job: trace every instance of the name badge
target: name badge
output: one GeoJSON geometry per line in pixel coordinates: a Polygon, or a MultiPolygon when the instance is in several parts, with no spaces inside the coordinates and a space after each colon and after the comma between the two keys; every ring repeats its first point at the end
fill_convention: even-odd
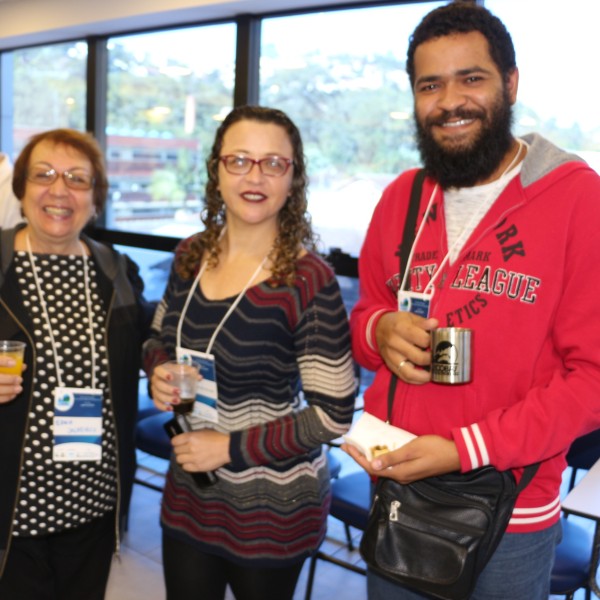
{"type": "Polygon", "coordinates": [[[102,457],[102,408],[103,394],[101,389],[56,387],[54,391],[53,444],[53,460],[57,462],[90,461],[100,461],[102,457]]]}
{"type": "Polygon", "coordinates": [[[431,300],[433,295],[432,293],[421,293],[410,291],[398,290],[398,310],[404,312],[410,312],[427,319],[429,316],[431,300]]]}
{"type": "Polygon", "coordinates": [[[214,355],[181,347],[176,347],[177,360],[190,361],[198,365],[200,373],[202,377],[198,382],[196,386],[196,396],[191,416],[206,421],[214,423],[218,423],[218,413],[217,406],[218,394],[215,359],[214,355]]]}

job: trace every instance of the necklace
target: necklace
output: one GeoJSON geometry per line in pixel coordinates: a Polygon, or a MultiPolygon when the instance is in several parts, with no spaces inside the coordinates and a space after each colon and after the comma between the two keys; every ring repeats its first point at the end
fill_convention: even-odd
{"type": "Polygon", "coordinates": [[[515,155],[507,167],[502,174],[498,179],[501,179],[515,167],[518,162],[519,156],[520,158],[521,151],[524,145],[522,141],[517,137],[518,146],[517,151],[515,155]]]}

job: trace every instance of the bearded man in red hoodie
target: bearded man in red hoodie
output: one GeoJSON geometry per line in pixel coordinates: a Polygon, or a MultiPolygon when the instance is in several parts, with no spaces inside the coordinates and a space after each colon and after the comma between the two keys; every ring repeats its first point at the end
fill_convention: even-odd
{"type": "MultiPolygon", "coordinates": [[[[416,169],[405,172],[388,186],[374,212],[359,260],[361,296],[351,316],[354,356],[361,365],[377,373],[365,396],[365,410],[384,420],[387,414],[387,390],[393,373],[399,380],[393,403],[392,424],[418,435],[411,443],[369,462],[352,447],[345,448],[372,476],[383,474],[403,483],[454,471],[469,472],[486,465],[520,474],[526,465],[541,463],[535,477],[518,498],[507,532],[479,579],[472,600],[547,600],[555,546],[560,538],[560,485],[567,451],[574,439],[600,427],[600,321],[597,317],[597,282],[600,278],[600,177],[584,162],[533,133],[518,139],[511,134],[512,108],[516,101],[519,76],[511,37],[502,22],[481,6],[458,2],[430,11],[416,29],[408,46],[407,69],[413,91],[418,144],[426,175],[421,195],[414,239],[404,288],[426,299],[427,309],[420,314],[398,311],[400,286],[398,251],[416,169]],[[430,332],[437,327],[461,327],[473,330],[473,379],[464,385],[439,385],[431,382],[430,332]]],[[[402,600],[424,597],[368,572],[369,600],[402,600]]]]}

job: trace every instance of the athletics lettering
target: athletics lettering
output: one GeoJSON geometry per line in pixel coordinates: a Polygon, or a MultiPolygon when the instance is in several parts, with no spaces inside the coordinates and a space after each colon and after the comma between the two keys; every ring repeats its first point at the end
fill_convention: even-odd
{"type": "Polygon", "coordinates": [[[474,298],[474,299],[452,312],[446,314],[447,327],[453,327],[462,325],[467,320],[471,319],[478,314],[481,310],[487,306],[487,300],[478,293],[474,298]]]}

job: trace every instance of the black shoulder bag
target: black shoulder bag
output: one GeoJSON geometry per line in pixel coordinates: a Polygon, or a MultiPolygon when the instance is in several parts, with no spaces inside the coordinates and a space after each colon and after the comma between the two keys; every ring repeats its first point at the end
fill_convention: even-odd
{"type": "MultiPolygon", "coordinates": [[[[539,467],[539,463],[526,467],[518,486],[511,471],[499,471],[490,465],[467,473],[452,473],[403,484],[381,476],[378,480],[367,526],[360,543],[360,552],[370,570],[403,586],[441,600],[465,600],[471,595],[479,575],[495,551],[506,529],[519,493],[531,480],[539,467]]],[[[401,267],[406,269],[406,261],[414,235],[417,208],[413,208],[415,221],[405,229],[401,249],[401,267]]],[[[390,421],[397,380],[392,374],[388,395],[388,422],[390,421]]],[[[410,205],[419,204],[421,180],[415,178],[410,205]]]]}

